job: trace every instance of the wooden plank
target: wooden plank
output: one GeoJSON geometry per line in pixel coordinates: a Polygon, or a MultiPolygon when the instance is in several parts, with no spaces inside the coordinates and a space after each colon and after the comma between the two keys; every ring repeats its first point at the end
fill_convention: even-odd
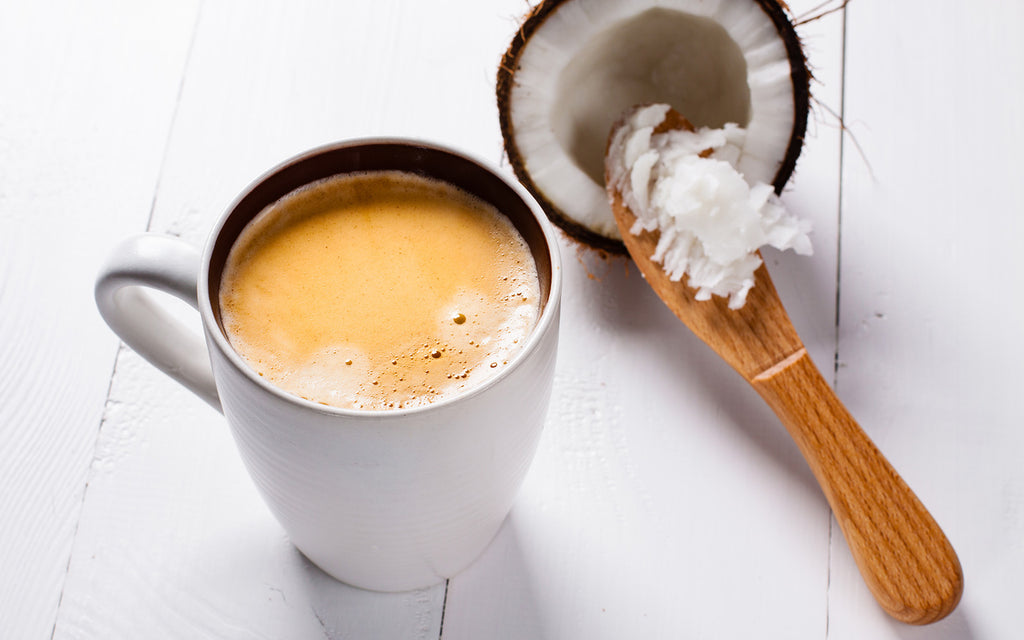
{"type": "Polygon", "coordinates": [[[9,638],[40,639],[51,636],[118,342],[101,321],[92,300],[92,282],[112,239],[143,227],[148,217],[194,22],[194,2],[181,2],[146,8],[132,1],[108,0],[85,4],[56,0],[0,3],[0,152],[0,402],[0,507],[4,524],[0,529],[0,633],[9,638]]]}
{"type": "MultiPolygon", "coordinates": [[[[340,585],[314,568],[296,552],[260,501],[243,470],[223,419],[127,350],[118,359],[60,613],[55,638],[118,637],[439,637],[446,585],[405,594],[372,594],[340,585]]],[[[335,139],[379,135],[412,135],[435,139],[497,160],[501,142],[493,112],[493,66],[497,63],[504,36],[491,38],[487,29],[466,30],[448,14],[424,3],[244,2],[206,3],[199,22],[155,204],[151,228],[201,243],[223,208],[254,177],[291,154],[335,139]]],[[[476,21],[493,10],[480,3],[464,3],[465,20],[476,21]]]]}
{"type": "MultiPolygon", "coordinates": [[[[566,274],[562,340],[552,409],[538,455],[516,507],[493,545],[473,567],[450,582],[444,626],[444,638],[495,638],[750,637],[825,638],[830,527],[828,509],[814,480],[783,428],[751,389],[681,325],[623,260],[603,261],[564,245],[566,274]]],[[[814,223],[814,257],[765,252],[773,278],[812,356],[829,372],[834,354],[839,146],[838,126],[825,107],[839,110],[842,34],[840,15],[800,27],[816,75],[815,96],[821,103],[809,125],[809,139],[786,197],[787,205],[814,223]]],[[[796,14],[812,9],[817,2],[793,2],[796,14]]]]}
{"type": "Polygon", "coordinates": [[[121,353],[93,466],[54,638],[140,637],[157,638],[219,638],[368,637],[437,638],[445,590],[444,585],[403,594],[375,594],[346,586],[328,577],[298,553],[266,509],[243,468],[223,417],[183,389],[168,385],[164,377],[130,350],[121,353]]]}
{"type": "Polygon", "coordinates": [[[1024,49],[1018,33],[1024,14],[1020,3],[992,3],[971,7],[951,2],[910,1],[897,3],[850,3],[848,27],[846,121],[864,152],[863,158],[847,144],[844,163],[839,394],[862,416],[862,424],[927,505],[959,553],[965,576],[965,593],[956,613],[926,630],[910,630],[887,619],[872,603],[839,545],[836,549],[830,597],[830,637],[836,639],[925,637],[943,639],[1019,637],[1018,609],[1024,593],[1024,440],[1019,368],[1024,356],[1020,327],[1024,273],[1018,254],[1024,226],[1017,183],[1024,170],[1020,114],[1024,106],[1024,49]]]}

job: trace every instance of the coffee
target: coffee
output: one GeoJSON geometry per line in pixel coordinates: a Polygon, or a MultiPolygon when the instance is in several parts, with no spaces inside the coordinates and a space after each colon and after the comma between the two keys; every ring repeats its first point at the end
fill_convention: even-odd
{"type": "Polygon", "coordinates": [[[247,225],[231,249],[221,280],[219,299],[222,321],[232,346],[255,371],[276,386],[307,399],[332,406],[375,410],[415,407],[453,396],[481,383],[506,366],[533,329],[540,310],[540,288],[536,266],[528,246],[510,221],[490,204],[447,183],[404,172],[386,171],[338,175],[306,186],[271,204],[247,225]]]}

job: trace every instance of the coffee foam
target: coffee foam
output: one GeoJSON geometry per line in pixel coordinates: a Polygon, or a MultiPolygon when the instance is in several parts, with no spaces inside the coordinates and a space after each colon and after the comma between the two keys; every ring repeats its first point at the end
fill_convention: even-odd
{"type": "Polygon", "coordinates": [[[539,280],[530,250],[509,220],[484,202],[446,183],[398,172],[344,175],[304,187],[264,210],[243,232],[230,253],[221,286],[221,314],[232,345],[255,370],[273,384],[302,397],[328,405],[367,409],[407,408],[427,404],[474,387],[504,368],[528,337],[539,316],[539,280]]]}

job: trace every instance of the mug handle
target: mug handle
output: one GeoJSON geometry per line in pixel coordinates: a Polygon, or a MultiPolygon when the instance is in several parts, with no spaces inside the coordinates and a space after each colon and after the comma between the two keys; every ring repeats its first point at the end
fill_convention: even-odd
{"type": "Polygon", "coordinates": [[[115,333],[130,347],[155,366],[193,392],[217,410],[222,411],[206,346],[203,340],[176,318],[159,306],[147,288],[169,293],[198,309],[197,285],[200,261],[199,250],[179,238],[158,234],[148,233],[129,238],[116,247],[99,273],[94,290],[96,303],[102,317],[115,333]]]}

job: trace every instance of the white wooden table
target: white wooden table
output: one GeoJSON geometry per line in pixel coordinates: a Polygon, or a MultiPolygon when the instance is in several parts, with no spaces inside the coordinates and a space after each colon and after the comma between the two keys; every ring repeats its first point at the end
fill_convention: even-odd
{"type": "MultiPolygon", "coordinates": [[[[0,639],[91,638],[702,638],[1011,640],[1024,636],[1024,388],[1024,291],[1022,178],[1024,174],[1024,3],[855,0],[844,10],[800,26],[816,78],[810,135],[785,201],[815,225],[813,258],[766,253],[772,275],[813,357],[833,378],[840,396],[944,527],[963,563],[967,590],[956,613],[930,628],[906,627],[887,618],[870,598],[820,492],[788,436],[752,390],[672,317],[625,261],[604,262],[563,243],[566,278],[561,349],[552,408],[537,458],[511,516],[481,559],[446,584],[407,594],[369,594],[332,581],[295,552],[250,485],[221,416],[120,346],[94,310],[91,284],[102,258],[120,237],[146,229],[180,235],[199,244],[228,201],[252,178],[285,157],[328,141],[370,135],[423,136],[501,162],[502,155],[493,90],[497,63],[528,6],[523,0],[267,1],[1,0],[0,22],[0,639]]],[[[791,1],[796,15],[814,8],[817,0],[791,1]]]]}

